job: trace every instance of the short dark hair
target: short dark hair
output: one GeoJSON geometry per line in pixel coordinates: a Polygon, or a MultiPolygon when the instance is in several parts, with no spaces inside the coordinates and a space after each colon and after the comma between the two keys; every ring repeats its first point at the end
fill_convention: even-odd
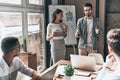
{"type": "MultiPolygon", "coordinates": [[[[52,22],[53,24],[56,18],[56,14],[58,14],[62,12],[64,12],[60,9],[56,9],[53,13],[52,18],[52,22]]],[[[62,21],[63,20],[59,21],[62,22],[62,21]]]]}
{"type": "Polygon", "coordinates": [[[107,34],[107,41],[108,45],[112,48],[117,55],[120,56],[120,29],[111,29],[107,34]]]}
{"type": "Polygon", "coordinates": [[[90,3],[86,3],[83,5],[83,9],[85,7],[91,7],[92,10],[92,4],[90,3]]]}
{"type": "Polygon", "coordinates": [[[1,48],[4,54],[9,54],[9,52],[17,46],[18,42],[18,38],[14,37],[6,37],[2,40],[1,44],[1,48]]]}

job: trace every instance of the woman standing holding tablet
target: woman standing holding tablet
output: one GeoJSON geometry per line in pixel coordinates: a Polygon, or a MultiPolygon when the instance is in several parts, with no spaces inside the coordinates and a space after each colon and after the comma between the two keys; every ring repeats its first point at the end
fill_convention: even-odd
{"type": "Polygon", "coordinates": [[[49,23],[47,27],[47,34],[46,38],[49,42],[50,40],[51,50],[51,57],[53,61],[53,64],[57,62],[62,59],[65,59],[66,50],[64,38],[67,36],[67,28],[66,24],[62,22],[63,12],[62,10],[58,9],[56,9],[53,13],[52,20],[53,21],[49,23]]]}

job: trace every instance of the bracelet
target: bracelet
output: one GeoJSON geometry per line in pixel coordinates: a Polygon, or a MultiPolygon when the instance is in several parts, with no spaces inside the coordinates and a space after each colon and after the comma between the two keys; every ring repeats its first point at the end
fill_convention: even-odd
{"type": "Polygon", "coordinates": [[[106,66],[105,68],[111,71],[111,68],[106,66]]]}

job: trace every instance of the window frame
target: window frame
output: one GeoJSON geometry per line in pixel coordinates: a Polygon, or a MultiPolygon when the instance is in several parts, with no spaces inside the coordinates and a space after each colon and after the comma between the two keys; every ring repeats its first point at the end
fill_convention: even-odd
{"type": "MultiPolygon", "coordinates": [[[[28,40],[26,40],[28,37],[28,15],[26,14],[31,13],[40,13],[41,14],[42,13],[44,17],[45,15],[44,16],[45,10],[44,6],[45,4],[45,0],[43,5],[39,5],[29,4],[29,0],[21,0],[21,5],[15,4],[4,3],[0,3],[0,12],[14,12],[12,13],[16,12],[20,12],[22,15],[22,32],[23,34],[22,35],[24,39],[23,40],[23,41],[25,45],[25,47],[27,46],[27,42],[26,41],[28,40]]],[[[43,26],[42,29],[43,27],[42,32],[42,40],[43,42],[41,43],[44,43],[43,50],[43,58],[44,56],[43,62],[44,66],[43,71],[46,67],[46,54],[45,47],[46,43],[45,38],[45,33],[44,35],[45,31],[45,27],[44,29],[45,23],[45,21],[42,26],[43,26]]],[[[28,48],[24,49],[26,50],[28,48]]]]}

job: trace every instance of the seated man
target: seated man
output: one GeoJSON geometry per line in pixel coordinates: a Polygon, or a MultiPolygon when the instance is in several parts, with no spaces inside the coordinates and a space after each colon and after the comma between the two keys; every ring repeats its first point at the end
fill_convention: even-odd
{"type": "Polygon", "coordinates": [[[107,57],[106,62],[103,66],[103,68],[100,74],[97,75],[96,79],[91,78],[93,79],[90,80],[120,80],[120,29],[113,29],[109,31],[107,35],[107,40],[109,53],[110,53],[107,57]],[[117,64],[115,71],[114,70],[111,74],[110,71],[110,70],[114,62],[118,63],[117,64]]]}
{"type": "Polygon", "coordinates": [[[29,76],[36,80],[40,80],[40,74],[36,71],[35,71],[32,69],[26,66],[17,56],[19,55],[20,49],[20,44],[18,40],[18,38],[14,37],[7,37],[3,39],[1,43],[1,48],[3,52],[3,55],[0,59],[0,80],[16,80],[16,77],[19,70],[20,72],[29,76]]]}

